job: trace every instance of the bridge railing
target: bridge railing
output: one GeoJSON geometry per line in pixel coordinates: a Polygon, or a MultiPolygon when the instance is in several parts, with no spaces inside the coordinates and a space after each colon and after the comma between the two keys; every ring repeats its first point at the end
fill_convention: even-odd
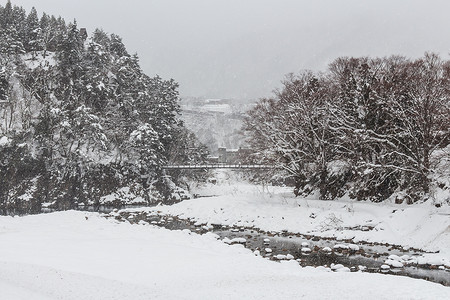
{"type": "Polygon", "coordinates": [[[200,164],[196,165],[167,165],[162,167],[162,168],[167,170],[186,169],[274,169],[278,168],[274,165],[252,164],[200,164]]]}

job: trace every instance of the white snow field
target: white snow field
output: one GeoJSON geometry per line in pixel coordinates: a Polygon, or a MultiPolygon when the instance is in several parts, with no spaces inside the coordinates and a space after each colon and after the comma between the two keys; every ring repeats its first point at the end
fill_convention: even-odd
{"type": "Polygon", "coordinates": [[[0,217],[0,299],[136,299],[299,299],[450,299],[450,288],[437,284],[405,277],[364,273],[338,273],[312,268],[302,268],[294,261],[278,263],[256,256],[241,245],[229,245],[217,240],[214,234],[199,235],[185,231],[171,231],[149,225],[132,225],[126,222],[121,223],[94,213],[68,211],[62,212],[21,217],[0,217]]]}

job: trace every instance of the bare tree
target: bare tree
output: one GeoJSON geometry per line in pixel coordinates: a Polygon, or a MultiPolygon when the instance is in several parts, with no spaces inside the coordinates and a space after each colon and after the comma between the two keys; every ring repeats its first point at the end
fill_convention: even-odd
{"type": "Polygon", "coordinates": [[[296,179],[298,189],[307,185],[320,190],[321,198],[328,199],[339,196],[346,192],[359,199],[383,200],[400,191],[406,191],[410,201],[426,198],[430,190],[430,176],[439,159],[433,154],[449,145],[449,116],[450,64],[433,54],[426,54],[423,58],[413,61],[397,56],[385,58],[340,58],[331,64],[328,73],[320,74],[305,72],[299,75],[289,75],[283,83],[283,88],[276,92],[273,99],[263,99],[248,113],[244,129],[249,133],[250,143],[261,159],[271,158],[296,179]]]}

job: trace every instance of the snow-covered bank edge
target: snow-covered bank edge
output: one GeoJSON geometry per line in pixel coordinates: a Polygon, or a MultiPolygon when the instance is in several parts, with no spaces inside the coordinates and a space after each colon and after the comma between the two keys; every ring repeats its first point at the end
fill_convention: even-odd
{"type": "Polygon", "coordinates": [[[311,299],[362,299],[444,299],[450,296],[450,288],[421,280],[397,276],[362,273],[334,273],[321,268],[303,268],[293,261],[275,263],[257,256],[239,245],[230,246],[218,241],[212,234],[199,235],[184,231],[172,231],[149,225],[133,225],[106,219],[96,213],[68,211],[23,217],[0,217],[0,290],[9,299],[27,299],[31,295],[36,299],[191,299],[293,299],[303,297],[311,299]]]}
{"type": "Polygon", "coordinates": [[[406,249],[413,248],[428,252],[418,259],[417,263],[450,268],[450,207],[446,206],[437,208],[430,203],[426,203],[411,205],[403,205],[383,203],[344,201],[325,201],[290,198],[282,195],[274,195],[268,196],[247,193],[196,199],[182,202],[171,206],[163,205],[152,208],[138,209],[131,209],[126,211],[143,211],[174,216],[207,225],[215,224],[233,227],[241,227],[252,228],[267,232],[285,232],[329,238],[355,243],[368,243],[397,245],[406,249]]]}

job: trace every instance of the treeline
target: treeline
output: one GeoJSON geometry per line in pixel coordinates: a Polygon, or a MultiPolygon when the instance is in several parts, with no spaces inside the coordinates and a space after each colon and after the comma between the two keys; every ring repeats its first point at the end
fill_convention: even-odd
{"type": "Polygon", "coordinates": [[[146,204],[164,199],[171,198],[174,186],[162,173],[161,166],[169,161],[185,162],[203,160],[207,154],[206,150],[184,126],[179,119],[178,84],[174,81],[145,75],[139,65],[138,55],[129,55],[120,37],[97,29],[88,39],[85,30],[80,30],[75,22],[67,24],[63,19],[44,14],[39,18],[34,7],[28,15],[23,8],[14,6],[8,1],[5,7],[0,6],[0,213],[29,213],[40,212],[43,207],[50,209],[65,209],[83,206],[116,205],[122,205],[121,199],[127,198],[130,203],[146,204]],[[193,147],[205,151],[192,151],[193,147]]]}
{"type": "Polygon", "coordinates": [[[256,151],[255,160],[268,160],[278,164],[295,180],[295,194],[308,194],[318,191],[321,199],[334,199],[345,195],[361,200],[382,201],[389,198],[399,202],[411,203],[432,197],[437,189],[449,190],[450,148],[450,63],[434,54],[426,54],[421,58],[413,60],[396,56],[385,58],[339,58],[333,62],[325,73],[304,72],[300,74],[287,76],[282,88],[271,98],[263,99],[248,113],[244,128],[250,137],[249,142],[256,151]]]}

